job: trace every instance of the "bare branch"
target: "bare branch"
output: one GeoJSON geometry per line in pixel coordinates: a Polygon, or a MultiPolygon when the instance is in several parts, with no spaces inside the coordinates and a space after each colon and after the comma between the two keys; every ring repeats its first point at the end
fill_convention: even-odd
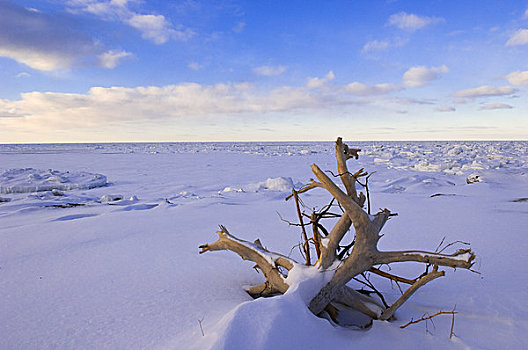
{"type": "Polygon", "coordinates": [[[367,215],[357,203],[353,200],[338,187],[316,164],[312,164],[311,168],[313,172],[327,191],[342,205],[348,215],[353,223],[354,227],[359,226],[368,226],[370,220],[367,215]]]}
{"type": "MultiPolygon", "coordinates": [[[[346,189],[348,196],[352,197],[357,203],[357,194],[355,184],[355,179],[352,175],[351,177],[346,164],[346,159],[345,146],[342,141],[342,138],[338,138],[335,144],[335,148],[337,163],[337,168],[340,175],[341,180],[346,189]]],[[[348,150],[348,146],[346,149],[348,150]]],[[[357,151],[356,154],[357,157],[357,151]]]]}
{"type": "MultiPolygon", "coordinates": [[[[345,143],[344,145],[344,151],[347,158],[347,159],[354,158],[357,160],[359,156],[359,154],[358,153],[362,150],[358,148],[349,148],[345,143]]],[[[338,140],[340,139],[342,138],[338,138],[338,140]]]]}
{"type": "Polygon", "coordinates": [[[417,279],[412,280],[391,274],[376,268],[373,267],[368,270],[371,272],[382,277],[388,278],[389,279],[395,282],[400,282],[405,283],[411,285],[415,283],[417,279]]]}
{"type": "Polygon", "coordinates": [[[299,204],[298,192],[294,189],[292,189],[292,194],[295,200],[296,208],[298,216],[302,231],[303,238],[305,243],[304,244],[304,248],[306,260],[306,265],[309,266],[311,265],[310,248],[308,243],[308,239],[307,234],[305,229],[301,212],[299,204]]]}
{"type": "Polygon", "coordinates": [[[368,287],[379,297],[383,304],[385,308],[388,308],[389,307],[382,293],[376,288],[375,287],[365,274],[366,273],[361,273],[362,278],[363,276],[364,281],[363,281],[358,278],[353,278],[354,280],[363,284],[368,287]]]}
{"type": "Polygon", "coordinates": [[[443,266],[446,266],[454,268],[462,268],[467,269],[471,268],[474,262],[475,256],[471,249],[461,249],[451,255],[416,250],[418,251],[403,251],[383,252],[379,252],[376,258],[375,257],[376,264],[387,264],[395,262],[408,262],[412,261],[443,266]]]}
{"type": "Polygon", "coordinates": [[[390,307],[383,312],[380,317],[381,320],[387,320],[391,318],[396,310],[406,301],[421,287],[427,283],[437,278],[445,275],[444,271],[438,271],[436,266],[432,272],[421,278],[405,291],[401,297],[390,307]]]}
{"type": "MultiPolygon", "coordinates": [[[[313,239],[314,241],[318,260],[316,261],[320,262],[322,258],[321,237],[319,231],[319,225],[318,221],[319,219],[316,214],[314,211],[310,217],[312,224],[313,239]]],[[[317,266],[317,262],[315,263],[317,266]]]]}
{"type": "Polygon", "coordinates": [[[289,286],[285,281],[285,277],[278,271],[278,265],[288,270],[292,269],[295,265],[295,261],[279,254],[266,250],[258,240],[254,243],[242,240],[230,234],[224,226],[220,226],[220,230],[216,232],[219,236],[218,240],[214,243],[202,245],[199,248],[201,249],[200,254],[208,251],[229,250],[238,254],[243,260],[247,260],[255,262],[266,278],[271,285],[273,290],[275,290],[279,293],[285,293],[289,286]]]}
{"type": "MultiPolygon", "coordinates": [[[[311,179],[311,183],[304,186],[300,189],[296,191],[299,194],[303,193],[315,188],[323,187],[321,184],[311,179]]],[[[289,195],[284,199],[287,201],[291,198],[293,197],[293,193],[289,195]]]]}
{"type": "Polygon", "coordinates": [[[323,248],[321,263],[321,267],[324,269],[328,268],[333,262],[336,256],[336,251],[338,247],[340,242],[346,233],[350,228],[352,223],[348,215],[343,215],[338,221],[333,228],[326,238],[327,242],[326,247],[323,248]]]}

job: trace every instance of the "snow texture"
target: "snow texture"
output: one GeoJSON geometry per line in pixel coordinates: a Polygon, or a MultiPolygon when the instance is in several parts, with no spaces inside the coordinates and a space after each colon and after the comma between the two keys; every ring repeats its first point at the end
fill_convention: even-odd
{"type": "MultiPolygon", "coordinates": [[[[264,281],[247,263],[231,252],[211,252],[199,255],[198,245],[215,241],[218,224],[224,224],[233,235],[251,242],[259,237],[264,247],[302,261],[297,249],[290,249],[299,242],[299,229],[280,220],[297,221],[295,206],[283,199],[293,188],[312,179],[310,163],[335,172],[334,144],[330,142],[299,142],[291,143],[215,143],[0,145],[0,349],[319,349],[323,348],[460,349],[526,349],[528,329],[528,278],[523,264],[528,248],[528,142],[346,142],[362,149],[360,160],[349,160],[349,169],[376,172],[369,180],[371,208],[387,208],[399,214],[385,225],[380,250],[434,250],[445,236],[445,242],[468,241],[478,257],[474,267],[480,274],[446,268],[446,275],[422,288],[396,314],[397,320],[389,322],[376,321],[369,330],[336,327],[310,313],[305,304],[331,276],[298,266],[286,277],[291,286],[286,295],[253,301],[242,287],[264,281]],[[423,322],[400,330],[400,326],[423,315],[452,310],[456,304],[455,337],[448,338],[452,318],[440,316],[427,326],[423,322]],[[480,182],[466,183],[469,176],[477,175],[480,182]]],[[[322,188],[300,195],[306,208],[321,207],[331,198],[322,188]]],[[[412,264],[394,264],[392,272],[413,278],[424,271],[412,264]]],[[[389,282],[372,277],[379,288],[386,290],[388,303],[395,301],[401,292],[389,282]]],[[[446,254],[467,246],[459,244],[446,254]]],[[[352,288],[362,287],[351,281],[352,288]]]]}

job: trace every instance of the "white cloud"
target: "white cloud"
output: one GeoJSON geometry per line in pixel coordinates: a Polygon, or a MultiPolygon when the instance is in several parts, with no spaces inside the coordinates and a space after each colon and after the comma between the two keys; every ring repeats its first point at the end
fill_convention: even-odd
{"type": "Polygon", "coordinates": [[[507,104],[499,103],[495,103],[491,104],[486,104],[484,105],[479,109],[484,110],[489,110],[506,109],[511,109],[514,107],[512,106],[507,104]]]}
{"type": "Polygon", "coordinates": [[[335,74],[332,72],[334,71],[330,71],[322,78],[313,77],[315,78],[309,78],[306,86],[310,89],[314,89],[322,87],[329,82],[335,79],[335,74]]]}
{"type": "Polygon", "coordinates": [[[443,18],[432,17],[420,16],[413,14],[408,14],[405,12],[399,12],[401,13],[394,14],[390,16],[387,24],[390,26],[394,26],[400,29],[406,30],[412,32],[425,27],[429,25],[437,23],[443,21],[443,18]]]}
{"type": "Polygon", "coordinates": [[[163,15],[142,15],[136,14],[127,20],[127,23],[131,26],[137,29],[141,32],[144,39],[148,39],[152,41],[157,44],[162,44],[166,42],[170,37],[170,26],[163,15]]]}
{"type": "Polygon", "coordinates": [[[68,10],[73,13],[85,12],[93,14],[102,17],[106,19],[117,19],[123,17],[127,15],[129,11],[127,6],[130,1],[128,0],[112,0],[108,1],[94,0],[67,0],[66,5],[68,6],[68,10]]]}
{"type": "MultiPolygon", "coordinates": [[[[271,112],[276,113],[298,111],[314,111],[341,106],[372,104],[378,103],[382,97],[373,97],[368,100],[361,97],[368,95],[381,95],[399,89],[389,84],[379,84],[371,86],[355,82],[346,86],[328,86],[324,89],[312,89],[305,86],[285,86],[265,91],[249,83],[205,85],[195,83],[161,86],[143,86],[134,88],[116,87],[93,87],[86,93],[68,93],[36,92],[24,93],[19,100],[0,100],[0,115],[9,116],[0,120],[0,130],[9,134],[12,130],[34,133],[75,130],[86,128],[98,129],[103,124],[106,129],[117,128],[138,124],[159,127],[168,123],[188,122],[198,122],[212,118],[230,118],[239,114],[255,115],[271,112]]],[[[329,73],[322,80],[334,79],[334,75],[329,73]]]]}
{"type": "Polygon", "coordinates": [[[508,46],[519,46],[523,45],[528,44],[528,29],[519,29],[518,31],[514,33],[506,43],[505,45],[508,46]]]}
{"type": "Polygon", "coordinates": [[[51,16],[24,8],[9,2],[0,2],[0,56],[8,57],[37,70],[46,71],[51,71],[70,68],[80,59],[96,54],[99,50],[99,45],[76,29],[76,24],[59,15],[51,16]]]}
{"type": "Polygon", "coordinates": [[[428,68],[424,66],[418,66],[412,67],[405,72],[403,76],[403,82],[405,86],[412,87],[419,87],[424,85],[434,80],[438,79],[440,74],[448,73],[449,69],[447,66],[443,65],[439,67],[434,67],[428,68]]]}
{"type": "Polygon", "coordinates": [[[130,52],[122,51],[110,50],[98,56],[100,65],[105,68],[112,69],[118,66],[121,60],[127,57],[131,57],[133,56],[130,52]]]}
{"type": "Polygon", "coordinates": [[[453,112],[457,110],[454,107],[450,106],[441,106],[434,109],[434,110],[438,112],[453,112]]]}
{"type": "Polygon", "coordinates": [[[115,87],[106,88],[100,87],[91,88],[87,94],[33,92],[22,94],[19,101],[0,101],[0,115],[13,117],[3,119],[1,130],[16,129],[37,132],[56,130],[69,130],[81,128],[96,128],[100,125],[107,127],[129,123],[163,123],[172,120],[204,118],[221,115],[232,115],[240,113],[275,112],[303,109],[316,109],[338,103],[339,97],[334,92],[314,94],[304,87],[284,87],[272,90],[266,93],[260,93],[251,84],[219,84],[210,86],[193,83],[175,85],[139,87],[135,88],[115,87]]]}
{"type": "Polygon", "coordinates": [[[469,98],[485,97],[500,96],[504,96],[511,95],[517,92],[519,90],[508,86],[497,87],[491,86],[482,86],[480,87],[467,89],[458,91],[453,94],[454,97],[469,98]]]}
{"type": "Polygon", "coordinates": [[[353,82],[345,86],[344,89],[347,92],[354,95],[363,96],[381,95],[389,93],[393,91],[398,91],[403,89],[398,86],[386,83],[374,85],[369,85],[357,82],[353,82]]]}
{"type": "Polygon", "coordinates": [[[164,16],[159,14],[143,14],[133,11],[128,7],[129,3],[137,1],[131,0],[112,0],[108,1],[92,0],[70,0],[66,3],[71,12],[77,13],[82,12],[90,13],[106,20],[120,21],[140,31],[142,38],[149,40],[159,45],[165,43],[170,39],[185,41],[189,40],[195,33],[191,30],[187,28],[184,29],[180,28],[176,29],[168,19],[164,16]]]}
{"type": "Polygon", "coordinates": [[[159,45],[165,43],[171,38],[182,41],[188,41],[195,33],[188,29],[182,31],[173,29],[171,24],[166,19],[163,15],[154,15],[150,14],[146,15],[134,14],[125,22],[141,32],[142,38],[153,41],[154,43],[159,45]]]}
{"type": "Polygon", "coordinates": [[[363,45],[362,52],[366,53],[367,52],[378,51],[382,51],[388,49],[390,45],[389,41],[385,40],[381,41],[375,40],[367,42],[364,46],[363,45]]]}
{"type": "Polygon", "coordinates": [[[523,19],[524,18],[528,18],[528,9],[526,9],[524,13],[523,19]]]}
{"type": "Polygon", "coordinates": [[[432,105],[436,104],[436,100],[434,99],[427,99],[407,98],[398,98],[394,100],[399,104],[406,105],[432,105]]]}
{"type": "Polygon", "coordinates": [[[515,85],[528,85],[528,71],[516,71],[509,74],[504,78],[507,79],[510,84],[515,85]]]}
{"type": "Polygon", "coordinates": [[[259,75],[268,76],[276,76],[281,74],[286,71],[286,67],[281,65],[277,66],[273,66],[263,65],[265,66],[260,66],[253,69],[253,72],[259,75]]]}
{"type": "Polygon", "coordinates": [[[63,55],[59,52],[47,52],[44,50],[38,50],[38,48],[9,46],[0,47],[0,57],[8,57],[26,65],[31,68],[43,71],[51,71],[70,68],[77,58],[73,55],[63,55]]]}

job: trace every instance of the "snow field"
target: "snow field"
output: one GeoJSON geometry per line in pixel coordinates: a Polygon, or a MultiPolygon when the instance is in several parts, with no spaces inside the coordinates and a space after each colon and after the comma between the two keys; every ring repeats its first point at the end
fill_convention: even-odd
{"type": "MultiPolygon", "coordinates": [[[[259,238],[268,249],[287,254],[299,239],[299,232],[280,220],[277,213],[291,221],[297,220],[293,203],[283,201],[291,186],[307,182],[312,176],[309,165],[316,162],[322,169],[335,170],[331,143],[256,144],[0,145],[0,173],[19,170],[42,175],[40,180],[34,176],[32,186],[41,186],[45,180],[39,169],[56,169],[64,181],[64,174],[100,174],[107,179],[103,187],[57,189],[20,193],[1,193],[0,210],[0,349],[243,349],[312,349],[324,347],[368,347],[403,349],[467,349],[525,348],[528,328],[527,279],[522,263],[527,245],[528,199],[527,143],[358,143],[367,156],[349,162],[349,167],[376,171],[370,182],[373,210],[386,207],[400,214],[387,223],[379,249],[435,249],[444,236],[447,242],[458,240],[470,242],[478,257],[475,267],[481,274],[446,269],[446,276],[425,286],[397,312],[395,322],[376,322],[369,331],[337,328],[311,315],[304,305],[314,286],[293,287],[285,296],[253,301],[241,287],[263,281],[250,264],[231,252],[211,252],[198,256],[198,245],[216,240],[217,224],[223,224],[236,236],[250,241],[259,238]],[[451,310],[456,304],[455,337],[449,340],[450,317],[438,316],[427,334],[424,322],[401,330],[399,326],[426,313],[451,310]],[[478,174],[482,182],[466,184],[469,174],[478,174]]],[[[326,204],[330,197],[319,188],[301,197],[309,208],[326,204]]],[[[398,287],[379,281],[391,302],[399,296],[398,287]]],[[[423,272],[401,263],[393,272],[412,275],[423,272]]],[[[84,184],[80,177],[65,177],[72,184],[84,184]]],[[[7,180],[0,181],[2,188],[13,185],[7,180]]],[[[291,255],[301,261],[295,248],[291,255]]]]}

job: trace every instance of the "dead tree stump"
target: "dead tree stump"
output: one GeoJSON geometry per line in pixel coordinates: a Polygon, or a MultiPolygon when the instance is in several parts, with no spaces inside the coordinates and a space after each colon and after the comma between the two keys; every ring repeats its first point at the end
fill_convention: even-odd
{"type": "Polygon", "coordinates": [[[255,298],[284,294],[289,288],[286,278],[289,271],[301,265],[308,266],[323,273],[333,273],[331,280],[320,289],[307,306],[313,314],[330,319],[336,323],[340,324],[340,314],[349,310],[354,310],[372,319],[387,320],[392,318],[396,310],[404,304],[418,289],[434,279],[445,275],[444,271],[439,270],[440,266],[455,268],[471,269],[475,256],[471,249],[460,249],[450,254],[444,254],[443,250],[432,252],[415,250],[397,251],[380,251],[377,247],[385,223],[393,216],[397,215],[386,208],[371,216],[369,202],[367,212],[364,208],[368,196],[368,174],[362,169],[354,173],[349,172],[346,161],[352,158],[358,159],[360,149],[350,148],[339,137],[335,144],[338,176],[343,185],[344,191],[325,173],[316,164],[312,164],[311,169],[318,181],[312,179],[310,183],[299,190],[295,190],[286,199],[295,198],[304,242],[300,242],[306,259],[304,264],[299,263],[289,257],[265,249],[258,239],[253,243],[242,240],[230,234],[224,226],[220,226],[219,237],[215,243],[200,245],[200,253],[218,250],[229,250],[235,252],[245,260],[253,261],[266,279],[264,283],[247,288],[247,292],[255,298]],[[391,306],[387,304],[383,295],[367,278],[364,283],[372,289],[366,294],[350,287],[346,284],[360,276],[364,277],[369,273],[388,279],[393,282],[411,285],[391,306]],[[333,198],[332,202],[319,211],[304,216],[309,219],[309,223],[304,223],[297,196],[315,188],[321,188],[329,192],[333,198]],[[425,265],[425,272],[413,279],[398,276],[381,270],[381,266],[399,262],[415,262],[425,265]],[[324,218],[341,216],[329,231],[322,223],[324,218]],[[344,211],[342,214],[328,213],[335,200],[344,211]],[[313,265],[310,260],[310,244],[315,247],[317,259],[313,265]],[[347,234],[352,235],[351,243],[345,246],[339,245],[347,234]],[[313,238],[308,238],[305,228],[312,226],[313,238]],[[357,190],[358,184],[365,190],[366,194],[357,190]]]}

